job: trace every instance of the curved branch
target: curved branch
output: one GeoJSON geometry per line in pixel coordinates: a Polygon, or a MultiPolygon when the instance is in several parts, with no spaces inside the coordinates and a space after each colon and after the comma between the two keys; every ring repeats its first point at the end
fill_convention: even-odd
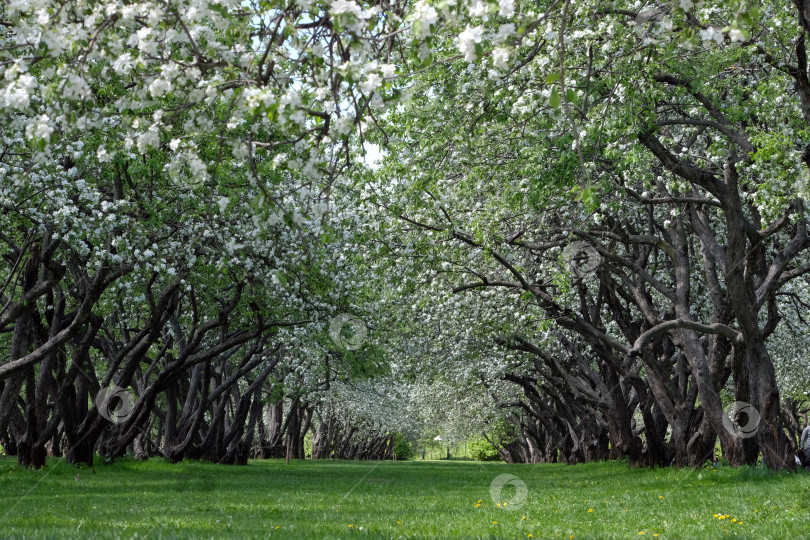
{"type": "Polygon", "coordinates": [[[679,319],[664,322],[657,325],[642,333],[636,340],[629,354],[632,355],[639,355],[643,346],[661,334],[677,329],[683,329],[692,330],[698,333],[720,335],[727,338],[735,344],[742,343],[742,334],[738,331],[726,325],[719,323],[714,323],[707,325],[691,321],[679,319]]]}

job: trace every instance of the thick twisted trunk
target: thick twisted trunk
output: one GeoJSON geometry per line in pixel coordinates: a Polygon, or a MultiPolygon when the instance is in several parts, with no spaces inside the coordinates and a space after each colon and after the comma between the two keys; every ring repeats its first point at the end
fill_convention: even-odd
{"type": "Polygon", "coordinates": [[[761,418],[757,426],[751,425],[755,420],[745,419],[749,428],[756,431],[756,436],[766,467],[776,470],[795,468],[795,462],[782,425],[779,394],[772,362],[766,346],[764,336],[758,322],[758,304],[753,271],[746,272],[747,245],[748,241],[745,228],[743,210],[738,194],[738,178],[735,164],[730,159],[725,168],[725,177],[729,192],[725,213],[728,235],[726,282],[729,293],[729,300],[745,342],[745,356],[750,388],[751,403],[761,418]]]}

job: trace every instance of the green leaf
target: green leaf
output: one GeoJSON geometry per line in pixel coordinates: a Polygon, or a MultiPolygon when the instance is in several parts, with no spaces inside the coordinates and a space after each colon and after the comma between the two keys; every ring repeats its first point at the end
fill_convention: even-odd
{"type": "Polygon", "coordinates": [[[546,79],[546,84],[552,84],[556,82],[560,79],[560,74],[556,72],[548,75],[546,79]]]}
{"type": "Polygon", "coordinates": [[[577,98],[576,91],[572,89],[567,89],[566,94],[566,98],[569,103],[576,104],[577,102],[577,98]]]}
{"type": "Polygon", "coordinates": [[[561,97],[558,88],[555,86],[552,90],[551,95],[549,101],[549,105],[554,109],[558,108],[561,102],[561,97]]]}

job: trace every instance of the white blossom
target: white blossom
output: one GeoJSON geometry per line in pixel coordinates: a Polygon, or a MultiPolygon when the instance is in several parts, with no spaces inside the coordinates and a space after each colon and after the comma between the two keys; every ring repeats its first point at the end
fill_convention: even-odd
{"type": "Polygon", "coordinates": [[[383,81],[382,77],[376,73],[368,73],[365,80],[360,84],[361,89],[365,94],[369,94],[374,91],[379,87],[380,87],[383,81]]]}
{"type": "Polygon", "coordinates": [[[352,0],[334,0],[331,4],[331,12],[336,15],[345,13],[350,14],[360,19],[362,12],[362,7],[352,0]]]}
{"type": "Polygon", "coordinates": [[[704,41],[713,40],[719,45],[722,44],[724,37],[723,33],[713,26],[710,26],[705,29],[700,30],[699,34],[701,39],[704,41]]]}
{"type": "Polygon", "coordinates": [[[217,204],[221,213],[224,213],[231,200],[227,197],[222,196],[217,200],[217,204]]]}
{"type": "Polygon", "coordinates": [[[504,70],[508,68],[509,64],[510,50],[506,48],[497,48],[492,51],[492,58],[493,66],[497,69],[504,70]]]}
{"type": "Polygon", "coordinates": [[[745,37],[744,33],[740,30],[735,28],[736,29],[731,29],[729,32],[729,36],[732,42],[744,41],[745,37]]]}
{"type": "MultiPolygon", "coordinates": [[[[33,76],[26,74],[22,74],[10,85],[6,88],[0,90],[0,99],[5,107],[12,109],[23,110],[29,106],[31,94],[34,90],[36,86],[36,80],[33,76]]],[[[6,72],[7,76],[9,73],[14,74],[11,69],[6,72]]]]}
{"type": "Polygon", "coordinates": [[[515,25],[512,23],[507,23],[499,26],[497,33],[495,36],[495,43],[503,43],[507,41],[511,36],[515,35],[515,25]]]}
{"type": "Polygon", "coordinates": [[[430,26],[435,24],[438,20],[438,12],[424,0],[421,0],[414,6],[413,19],[419,22],[419,29],[416,35],[419,39],[423,39],[431,34],[430,26]]]}
{"type": "Polygon", "coordinates": [[[396,66],[393,64],[381,64],[380,68],[382,75],[385,79],[389,79],[395,77],[396,66]]]}
{"type": "Polygon", "coordinates": [[[477,58],[475,45],[481,43],[483,36],[483,26],[472,27],[467,25],[466,29],[458,36],[458,48],[467,62],[474,62],[477,58]]]}
{"type": "Polygon", "coordinates": [[[488,19],[488,4],[483,0],[473,0],[472,4],[469,7],[469,13],[471,17],[480,17],[485,23],[488,19]]]}
{"type": "Polygon", "coordinates": [[[97,148],[96,157],[100,163],[107,163],[111,161],[113,156],[109,154],[105,146],[102,145],[97,148]]]}
{"type": "Polygon", "coordinates": [[[26,126],[26,137],[30,140],[42,140],[47,141],[55,129],[51,124],[50,119],[44,115],[39,115],[39,116],[32,118],[26,126]]]}
{"type": "Polygon", "coordinates": [[[119,75],[127,75],[133,69],[134,61],[132,55],[128,52],[121,54],[113,63],[112,66],[114,71],[119,75]]]}
{"type": "Polygon", "coordinates": [[[504,17],[511,17],[515,14],[514,0],[499,0],[499,11],[498,15],[504,17]]]}

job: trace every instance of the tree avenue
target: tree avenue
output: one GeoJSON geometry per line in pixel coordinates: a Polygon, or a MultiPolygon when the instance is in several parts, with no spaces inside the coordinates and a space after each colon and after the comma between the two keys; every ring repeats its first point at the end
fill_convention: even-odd
{"type": "Polygon", "coordinates": [[[40,468],[50,454],[78,464],[130,455],[245,463],[249,457],[392,459],[403,441],[440,433],[486,439],[509,461],[579,461],[626,458],[634,465],[700,466],[720,448],[732,466],[762,462],[771,469],[791,469],[807,405],[806,321],[810,238],[805,210],[810,178],[810,88],[806,52],[810,8],[803,3],[546,1],[413,2],[176,0],[137,2],[36,0],[0,5],[0,256],[0,344],[0,446],[23,465],[40,468]],[[380,147],[380,162],[369,165],[371,143],[380,147]]]}

